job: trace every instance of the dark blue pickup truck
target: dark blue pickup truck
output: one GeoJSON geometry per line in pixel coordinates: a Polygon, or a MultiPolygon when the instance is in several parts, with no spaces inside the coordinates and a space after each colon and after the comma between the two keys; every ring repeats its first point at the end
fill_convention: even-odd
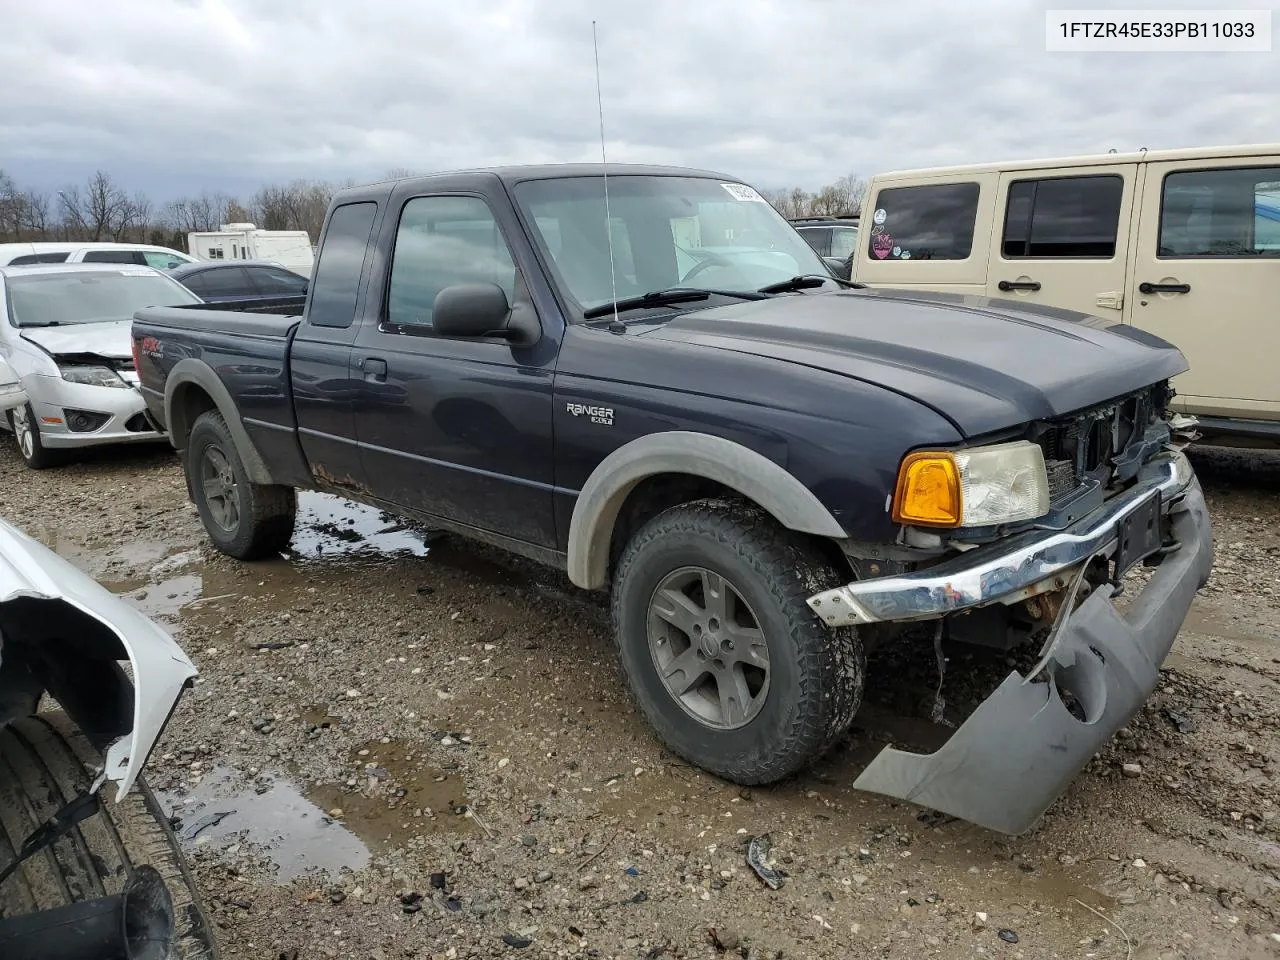
{"type": "Polygon", "coordinates": [[[742,784],[770,783],[797,771],[846,735],[863,695],[866,644],[947,640],[1040,651],[1034,669],[1011,673],[932,755],[885,747],[854,784],[1008,832],[1025,831],[1147,696],[1211,563],[1211,530],[1198,482],[1180,448],[1184,424],[1169,422],[1170,378],[1187,368],[1181,352],[1141,331],[1095,318],[974,297],[849,289],[751,186],[715,173],[665,167],[554,166],[468,171],[346,189],[329,208],[310,290],[279,317],[270,305],[144,309],[133,322],[136,368],[152,414],[167,427],[208,534],[220,550],[247,561],[283,550],[292,536],[296,488],[327,490],[560,567],[579,588],[610,590],[620,661],[640,709],[669,748],[709,771],[742,784]],[[1142,564],[1156,569],[1122,611],[1112,604],[1121,577],[1142,564]]]}

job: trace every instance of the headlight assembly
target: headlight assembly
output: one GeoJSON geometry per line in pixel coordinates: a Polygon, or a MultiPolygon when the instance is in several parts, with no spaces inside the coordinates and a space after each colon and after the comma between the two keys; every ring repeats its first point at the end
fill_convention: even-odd
{"type": "Polygon", "coordinates": [[[1050,496],[1043,453],[1039,446],[1026,440],[950,451],[920,451],[909,454],[901,464],[891,515],[896,523],[930,527],[983,527],[1034,519],[1048,513],[1050,496]]]}
{"type": "Polygon", "coordinates": [[[102,387],[123,388],[127,389],[130,385],[126,382],[112,369],[104,365],[68,364],[58,368],[63,379],[75,383],[102,387]]]}

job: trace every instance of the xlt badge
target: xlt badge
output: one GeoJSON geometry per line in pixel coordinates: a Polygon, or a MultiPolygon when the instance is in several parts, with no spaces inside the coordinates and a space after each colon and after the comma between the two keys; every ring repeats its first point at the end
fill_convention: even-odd
{"type": "Polygon", "coordinates": [[[587,416],[591,417],[591,422],[604,425],[612,425],[614,412],[612,408],[586,405],[572,402],[567,402],[566,408],[569,413],[576,417],[587,416]]]}

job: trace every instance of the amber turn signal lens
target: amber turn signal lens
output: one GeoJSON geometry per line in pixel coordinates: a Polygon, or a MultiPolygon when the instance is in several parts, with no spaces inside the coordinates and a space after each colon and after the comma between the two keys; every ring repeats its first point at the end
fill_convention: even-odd
{"type": "Polygon", "coordinates": [[[900,469],[891,516],[896,523],[933,526],[956,527],[960,525],[962,514],[962,495],[959,470],[952,455],[944,452],[917,452],[907,456],[900,469]]]}

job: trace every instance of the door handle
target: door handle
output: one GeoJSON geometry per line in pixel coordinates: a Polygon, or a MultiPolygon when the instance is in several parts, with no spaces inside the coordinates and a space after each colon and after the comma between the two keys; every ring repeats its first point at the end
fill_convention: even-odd
{"type": "Polygon", "coordinates": [[[1192,287],[1187,283],[1160,283],[1142,282],[1138,289],[1141,294],[1148,295],[1154,293],[1176,293],[1185,294],[1190,292],[1192,287]]]}
{"type": "Polygon", "coordinates": [[[378,358],[366,358],[361,361],[361,367],[364,373],[364,379],[367,381],[380,382],[385,382],[388,369],[386,361],[378,358]]]}
{"type": "Polygon", "coordinates": [[[1000,280],[997,285],[999,290],[1005,292],[1016,290],[1040,291],[1041,287],[1041,283],[1037,281],[1018,281],[1000,280]]]}

